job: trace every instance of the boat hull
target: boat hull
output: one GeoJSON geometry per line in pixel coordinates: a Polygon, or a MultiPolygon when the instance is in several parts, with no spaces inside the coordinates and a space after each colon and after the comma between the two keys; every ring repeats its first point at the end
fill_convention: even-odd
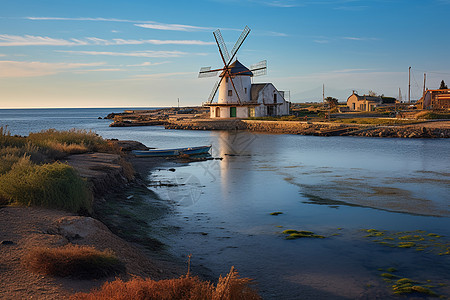
{"type": "Polygon", "coordinates": [[[209,153],[211,146],[201,146],[197,147],[180,148],[172,149],[164,149],[158,150],[160,149],[142,150],[133,150],[132,153],[137,157],[165,157],[174,156],[187,155],[189,156],[209,153]]]}

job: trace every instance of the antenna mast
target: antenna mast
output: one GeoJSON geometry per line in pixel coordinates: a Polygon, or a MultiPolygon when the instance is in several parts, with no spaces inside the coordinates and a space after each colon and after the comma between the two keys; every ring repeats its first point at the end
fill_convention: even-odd
{"type": "Polygon", "coordinates": [[[325,87],[324,89],[324,83],[323,85],[323,99],[322,97],[323,101],[324,103],[325,101],[324,91],[325,87]]]}
{"type": "Polygon", "coordinates": [[[408,89],[408,103],[412,102],[411,101],[410,95],[411,91],[411,65],[409,68],[409,74],[408,89]]]}
{"type": "Polygon", "coordinates": [[[426,86],[425,88],[426,84],[426,73],[424,73],[424,77],[423,90],[423,94],[424,96],[425,92],[426,86]]]}

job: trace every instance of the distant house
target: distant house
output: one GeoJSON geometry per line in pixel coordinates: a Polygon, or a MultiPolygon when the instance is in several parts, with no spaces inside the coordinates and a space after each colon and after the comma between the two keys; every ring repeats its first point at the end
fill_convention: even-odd
{"type": "Polygon", "coordinates": [[[450,109],[450,89],[439,89],[435,90],[427,90],[422,98],[417,102],[416,106],[421,109],[450,109]]]}
{"type": "Polygon", "coordinates": [[[380,96],[369,96],[367,95],[359,96],[354,90],[352,94],[347,100],[347,105],[350,111],[374,111],[376,107],[384,106],[388,104],[393,104],[397,101],[395,98],[380,96]]]}

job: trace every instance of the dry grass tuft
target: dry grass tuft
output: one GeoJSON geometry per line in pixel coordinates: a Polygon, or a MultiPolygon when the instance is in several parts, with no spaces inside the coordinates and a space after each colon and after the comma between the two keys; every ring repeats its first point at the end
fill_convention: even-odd
{"type": "Polygon", "coordinates": [[[83,299],[87,300],[102,299],[113,299],[117,300],[121,299],[146,300],[174,300],[178,299],[201,300],[207,299],[216,300],[232,300],[243,299],[247,300],[262,299],[255,290],[250,287],[252,280],[248,278],[239,278],[238,273],[232,268],[229,274],[224,277],[220,277],[216,286],[209,282],[201,281],[198,277],[184,276],[176,279],[172,279],[156,281],[149,279],[142,279],[138,278],[125,282],[119,279],[112,282],[105,283],[99,290],[95,290],[89,293],[79,293],[72,296],[72,299],[83,299]]]}
{"type": "Polygon", "coordinates": [[[101,278],[119,274],[125,272],[125,265],[109,250],[101,251],[89,246],[82,246],[69,244],[62,247],[54,248],[33,248],[24,258],[24,264],[32,271],[38,273],[55,276],[66,277],[71,277],[85,279],[101,278]]]}

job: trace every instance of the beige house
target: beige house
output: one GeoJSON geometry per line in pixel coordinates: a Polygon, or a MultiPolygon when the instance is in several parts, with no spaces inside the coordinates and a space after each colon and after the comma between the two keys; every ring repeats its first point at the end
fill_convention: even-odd
{"type": "Polygon", "coordinates": [[[387,104],[395,104],[395,98],[379,96],[369,96],[367,95],[359,96],[354,90],[352,94],[347,100],[347,105],[350,111],[374,111],[376,107],[383,106],[387,104]]]}
{"type": "Polygon", "coordinates": [[[416,106],[421,109],[450,109],[450,89],[439,89],[435,90],[427,90],[422,98],[417,102],[416,106]]]}

